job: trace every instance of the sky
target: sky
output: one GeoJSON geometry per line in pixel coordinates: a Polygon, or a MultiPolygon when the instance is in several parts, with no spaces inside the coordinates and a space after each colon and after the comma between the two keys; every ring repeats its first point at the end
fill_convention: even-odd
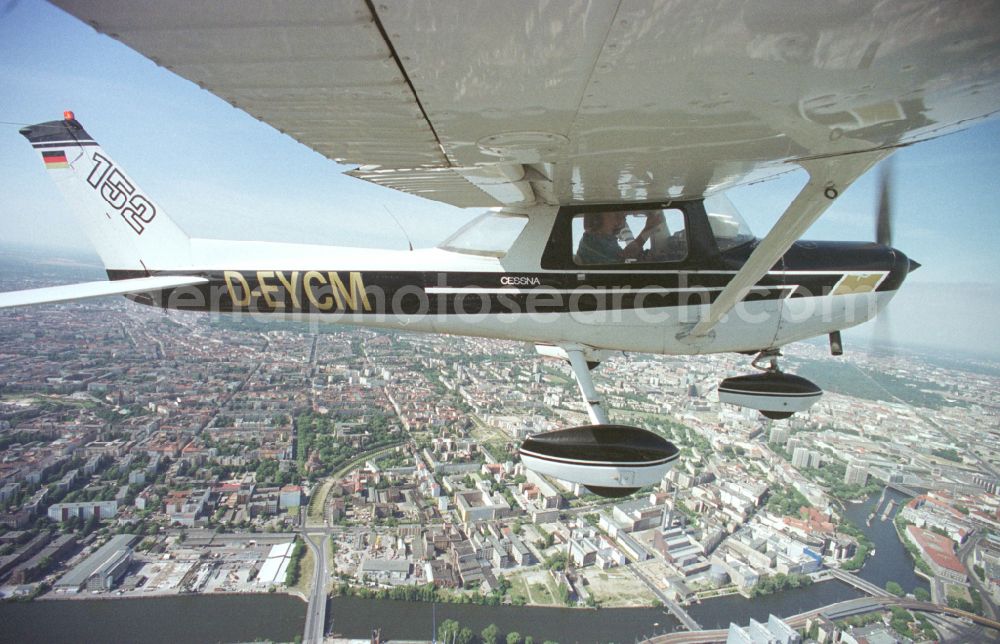
{"type": "MultiPolygon", "coordinates": [[[[37,246],[41,252],[92,252],[36,155],[17,130],[25,125],[60,118],[64,110],[73,110],[86,129],[155,201],[188,233],[198,237],[300,241],[345,246],[407,248],[403,228],[417,247],[435,245],[476,213],[400,193],[342,175],[348,167],[338,165],[55,8],[37,0],[0,1],[0,243],[37,246]]],[[[1000,336],[994,332],[1000,307],[1000,259],[997,209],[1000,202],[1000,119],[902,150],[894,155],[895,246],[923,264],[892,303],[891,332],[895,342],[1000,355],[1000,336]]],[[[877,179],[873,171],[852,185],[805,235],[806,239],[873,240],[877,179]]],[[[759,237],[764,235],[806,180],[802,171],[767,182],[733,190],[728,193],[759,237]]]]}

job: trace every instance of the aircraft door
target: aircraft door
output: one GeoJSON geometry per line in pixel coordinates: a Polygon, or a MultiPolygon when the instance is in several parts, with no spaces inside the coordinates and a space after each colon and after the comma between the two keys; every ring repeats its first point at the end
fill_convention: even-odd
{"type": "Polygon", "coordinates": [[[654,204],[629,210],[588,211],[574,214],[570,222],[572,255],[572,268],[577,271],[577,289],[570,307],[573,322],[590,327],[587,333],[608,335],[597,345],[630,346],[628,350],[662,352],[667,334],[678,331],[680,298],[687,292],[684,283],[688,272],[680,268],[691,259],[686,213],[681,209],[654,204]]]}

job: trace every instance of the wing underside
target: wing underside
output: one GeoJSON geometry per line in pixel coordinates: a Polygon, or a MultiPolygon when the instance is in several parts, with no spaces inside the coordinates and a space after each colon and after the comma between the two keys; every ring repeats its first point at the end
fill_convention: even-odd
{"type": "Polygon", "coordinates": [[[632,201],[692,197],[782,171],[800,160],[896,146],[935,136],[992,114],[1000,96],[1000,14],[988,0],[950,4],[946,21],[939,0],[875,1],[845,3],[755,2],[740,0],[508,2],[399,0],[394,2],[293,0],[282,2],[235,0],[193,4],[185,0],[133,3],[104,0],[54,0],[72,14],[331,159],[361,166],[351,174],[381,185],[460,206],[632,201]]]}

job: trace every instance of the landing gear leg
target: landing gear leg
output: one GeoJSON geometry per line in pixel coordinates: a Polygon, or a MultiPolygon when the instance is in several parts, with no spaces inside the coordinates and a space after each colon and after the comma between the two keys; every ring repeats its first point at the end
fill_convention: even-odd
{"type": "Polygon", "coordinates": [[[777,359],[782,356],[780,349],[766,349],[759,352],[750,365],[756,369],[769,373],[782,373],[777,363],[777,359]],[[769,363],[763,367],[761,363],[765,361],[769,363]]]}
{"type": "Polygon", "coordinates": [[[582,350],[578,348],[573,348],[566,351],[571,366],[581,395],[588,412],[591,423],[597,425],[606,425],[610,423],[600,395],[596,390],[590,371],[582,350]]]}
{"type": "Polygon", "coordinates": [[[536,345],[536,351],[543,356],[560,358],[568,362],[573,370],[580,394],[587,410],[590,422],[595,425],[606,425],[610,424],[601,396],[597,391],[591,376],[590,370],[598,365],[603,357],[602,353],[581,345],[569,344],[561,346],[541,345],[536,345]]]}

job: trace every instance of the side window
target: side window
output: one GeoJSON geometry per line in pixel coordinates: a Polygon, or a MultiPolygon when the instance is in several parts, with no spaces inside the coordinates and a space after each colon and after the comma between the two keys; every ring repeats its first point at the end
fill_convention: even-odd
{"type": "Polygon", "coordinates": [[[527,224],[528,217],[500,212],[486,212],[464,226],[438,246],[445,250],[462,253],[503,258],[527,224]]]}
{"type": "Polygon", "coordinates": [[[675,208],[634,211],[592,212],[574,216],[572,223],[574,262],[578,265],[606,265],[640,263],[676,262],[684,260],[689,253],[683,212],[675,208]]]}

